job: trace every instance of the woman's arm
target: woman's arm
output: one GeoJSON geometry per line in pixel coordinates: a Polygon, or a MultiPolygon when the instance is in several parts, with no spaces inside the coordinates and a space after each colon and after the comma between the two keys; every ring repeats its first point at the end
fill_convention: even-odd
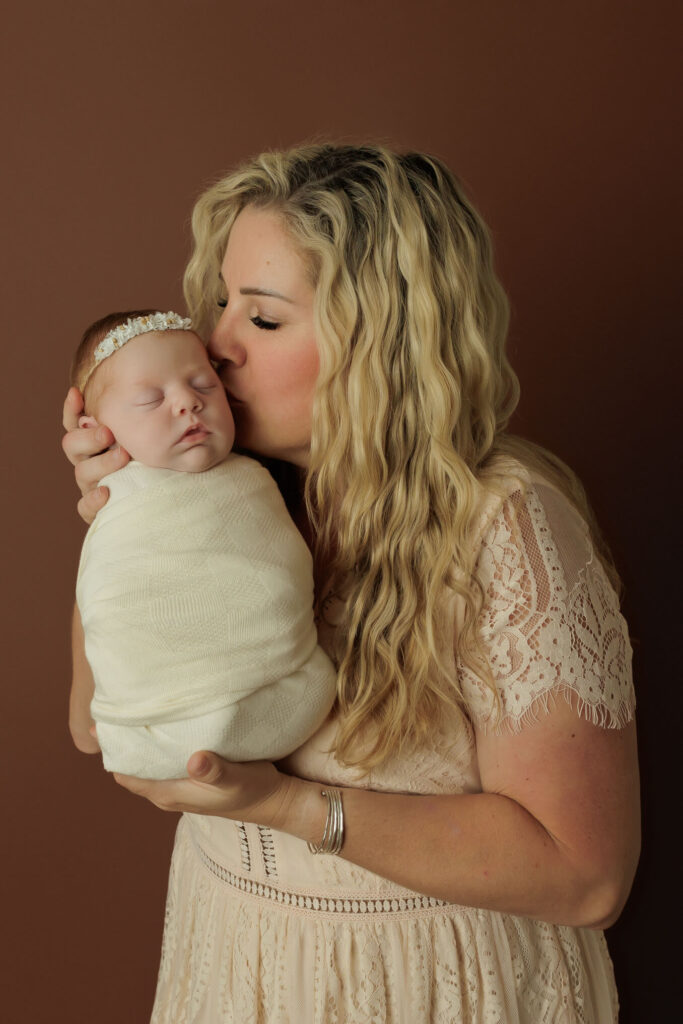
{"type": "Polygon", "coordinates": [[[91,669],[85,654],[84,635],[79,610],[75,604],[72,623],[72,681],[69,708],[69,727],[75,746],[83,753],[96,753],[100,751],[100,747],[91,730],[95,724],[90,713],[90,706],[94,691],[94,681],[91,669]]]}
{"type": "MultiPolygon", "coordinates": [[[[406,796],[355,790],[343,791],[347,837],[341,856],[407,887],[448,901],[575,926],[606,927],[616,921],[630,890],[640,850],[639,785],[634,724],[620,730],[603,730],[579,717],[562,698],[551,712],[518,733],[476,737],[483,793],[457,796],[406,796]]],[[[301,802],[298,821],[296,800],[292,802],[283,827],[302,838],[320,841],[320,816],[310,804],[301,802]]]]}
{"type": "MultiPolygon", "coordinates": [[[[620,730],[601,729],[582,718],[561,698],[553,709],[515,734],[477,736],[483,793],[447,796],[389,794],[358,789],[343,790],[346,834],[342,857],[410,889],[451,902],[576,926],[605,928],[617,918],[630,890],[639,854],[639,791],[634,724],[620,730]]],[[[327,806],[319,784],[271,772],[269,764],[232,765],[213,754],[197,753],[188,762],[191,779],[157,783],[117,775],[117,781],[166,810],[185,810],[253,821],[317,843],[322,838],[327,806]],[[207,771],[200,772],[201,761],[207,761],[207,771]]]]}
{"type": "MultiPolygon", "coordinates": [[[[108,500],[108,488],[98,486],[100,478],[126,464],[130,456],[122,449],[106,450],[115,440],[111,431],[103,426],[93,429],[78,428],[79,417],[84,408],[83,397],[77,389],[72,387],[67,394],[63,409],[63,425],[66,432],[62,440],[63,450],[75,468],[76,481],[83,495],[78,504],[79,515],[89,524],[108,500]]],[[[85,654],[83,631],[78,607],[74,607],[72,626],[72,681],[69,706],[69,728],[76,747],[84,753],[97,753],[101,749],[91,730],[95,724],[90,715],[90,705],[94,689],[94,681],[85,654]]]]}

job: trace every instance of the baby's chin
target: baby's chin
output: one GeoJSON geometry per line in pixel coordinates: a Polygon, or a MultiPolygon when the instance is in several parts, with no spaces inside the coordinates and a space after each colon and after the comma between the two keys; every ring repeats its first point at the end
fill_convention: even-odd
{"type": "Polygon", "coordinates": [[[170,452],[167,457],[159,457],[151,459],[142,457],[131,451],[132,458],[152,468],[168,469],[180,472],[199,473],[206,471],[223,462],[230,455],[231,447],[226,444],[211,444],[201,443],[177,452],[170,452]]]}
{"type": "Polygon", "coordinates": [[[168,468],[191,473],[198,473],[206,471],[223,462],[230,453],[230,447],[201,444],[197,444],[174,457],[168,468]]]}

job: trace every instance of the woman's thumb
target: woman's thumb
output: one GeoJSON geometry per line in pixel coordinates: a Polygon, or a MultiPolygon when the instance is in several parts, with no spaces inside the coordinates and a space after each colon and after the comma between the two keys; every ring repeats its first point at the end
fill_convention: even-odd
{"type": "Polygon", "coordinates": [[[201,751],[193,754],[187,763],[187,767],[190,777],[208,783],[215,783],[219,781],[222,773],[220,761],[215,756],[207,752],[201,751]]]}

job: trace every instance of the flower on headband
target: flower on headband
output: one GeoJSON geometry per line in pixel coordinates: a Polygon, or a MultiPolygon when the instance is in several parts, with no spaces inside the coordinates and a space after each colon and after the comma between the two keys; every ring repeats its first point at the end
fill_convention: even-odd
{"type": "Polygon", "coordinates": [[[100,344],[97,348],[95,359],[98,361],[112,354],[116,349],[116,345],[114,340],[111,336],[107,336],[100,344]]]}
{"type": "Polygon", "coordinates": [[[174,330],[191,330],[191,319],[181,317],[175,313],[171,311],[165,313],[160,312],[136,318],[130,318],[123,324],[110,331],[94,350],[94,362],[95,366],[135,337],[148,332],[174,330]]]}

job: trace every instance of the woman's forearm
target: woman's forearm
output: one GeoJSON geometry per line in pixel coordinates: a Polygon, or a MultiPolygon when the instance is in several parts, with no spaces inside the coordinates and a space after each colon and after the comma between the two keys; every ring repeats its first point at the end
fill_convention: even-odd
{"type": "Polygon", "coordinates": [[[72,680],[69,705],[69,726],[72,738],[77,748],[83,753],[97,753],[100,749],[98,742],[89,731],[94,724],[89,710],[94,691],[94,681],[91,669],[86,657],[83,629],[78,607],[74,606],[72,625],[72,680]]]}
{"type": "MultiPolygon", "coordinates": [[[[476,751],[482,793],[443,795],[407,795],[352,788],[342,790],[346,837],[340,856],[406,888],[450,902],[574,926],[605,927],[615,920],[627,898],[637,865],[640,837],[639,786],[634,722],[621,729],[603,729],[578,714],[564,699],[521,731],[477,732],[476,751]]],[[[323,839],[328,805],[320,792],[326,785],[279,772],[268,761],[234,765],[211,752],[197,751],[188,762],[188,779],[157,781],[116,778],[119,783],[166,810],[212,814],[274,828],[317,844],[323,839]]]]}
{"type": "MultiPolygon", "coordinates": [[[[577,866],[540,823],[518,803],[507,797],[492,793],[443,796],[390,794],[358,789],[342,790],[346,837],[341,856],[402,886],[449,902],[535,918],[573,926],[606,927],[618,913],[622,901],[616,880],[577,866]]],[[[327,806],[319,784],[293,778],[280,827],[304,840],[321,841],[327,806]]]]}

